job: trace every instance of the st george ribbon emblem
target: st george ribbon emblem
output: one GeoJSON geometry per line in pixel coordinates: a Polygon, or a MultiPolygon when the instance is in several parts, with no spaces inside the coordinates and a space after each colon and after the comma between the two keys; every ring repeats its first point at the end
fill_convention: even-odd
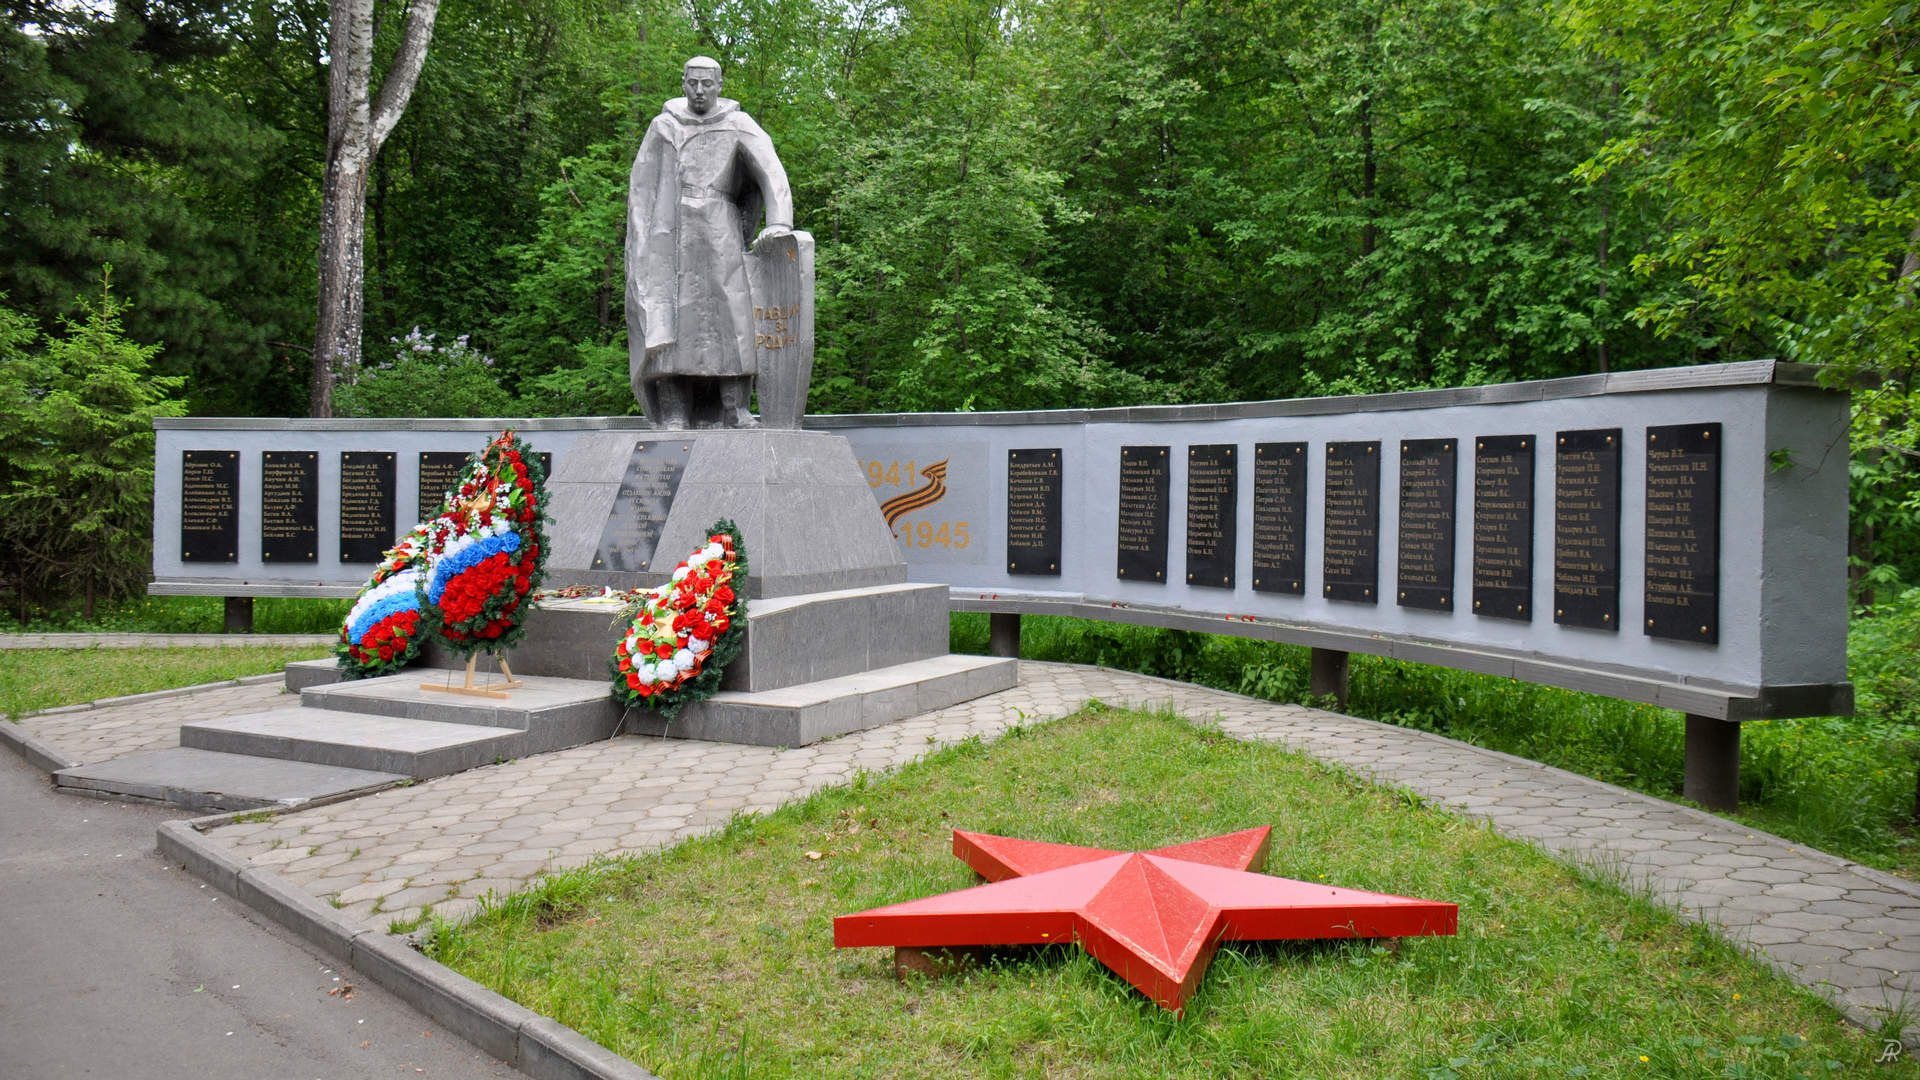
{"type": "Polygon", "coordinates": [[[890,530],[894,527],[898,519],[910,513],[933,505],[941,500],[947,493],[946,476],[949,459],[944,460],[921,467],[920,475],[928,481],[928,485],[901,494],[882,503],[881,511],[890,530]]]}

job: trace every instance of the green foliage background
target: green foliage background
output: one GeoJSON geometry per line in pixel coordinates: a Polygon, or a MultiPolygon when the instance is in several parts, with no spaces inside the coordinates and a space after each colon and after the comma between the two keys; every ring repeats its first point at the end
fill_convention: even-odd
{"type": "MultiPolygon", "coordinates": [[[[726,63],[726,88],[774,135],[794,185],[799,223],[820,242],[814,411],[990,409],[1252,399],[1466,384],[1772,356],[1829,364],[1833,380],[1856,380],[1856,587],[1873,604],[1920,579],[1912,382],[1920,336],[1920,188],[1910,167],[1920,136],[1913,5],[1877,0],[1841,9],[1802,0],[1728,7],[1699,0],[1556,0],[1533,8],[1478,0],[542,0],[444,0],[428,61],[406,115],[374,165],[368,189],[366,356],[379,361],[415,329],[494,361],[462,366],[446,409],[530,414],[627,412],[622,247],[626,174],[645,123],[678,88],[679,63],[698,52],[726,63]]],[[[327,5],[319,0],[176,0],[164,5],[8,0],[0,35],[0,292],[42,332],[56,332],[112,261],[126,330],[196,414],[292,415],[302,408],[315,306],[314,240],[325,135],[327,5]]],[[[399,362],[347,396],[367,415],[396,411],[427,370],[399,362]]],[[[401,11],[381,5],[378,56],[390,55],[401,11]]]]}

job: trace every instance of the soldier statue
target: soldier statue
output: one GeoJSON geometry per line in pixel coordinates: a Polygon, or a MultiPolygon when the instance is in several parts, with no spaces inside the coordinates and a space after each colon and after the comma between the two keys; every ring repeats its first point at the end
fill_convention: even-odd
{"type": "Polygon", "coordinates": [[[631,386],[647,417],[659,428],[758,426],[750,406],[757,366],[756,323],[768,301],[761,297],[759,314],[747,261],[750,248],[761,239],[792,234],[793,205],[786,173],[767,134],[734,101],[721,97],[722,76],[719,62],[701,55],[685,62],[682,97],[667,102],[646,133],[631,172],[627,222],[625,311],[629,332],[631,386]],[[764,212],[765,228],[754,236],[764,212]]]}

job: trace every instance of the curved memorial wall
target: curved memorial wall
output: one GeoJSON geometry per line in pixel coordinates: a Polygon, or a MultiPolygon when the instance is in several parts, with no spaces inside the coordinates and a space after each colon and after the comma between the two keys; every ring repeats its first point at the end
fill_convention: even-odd
{"type": "MultiPolygon", "coordinates": [[[[1696,716],[1737,719],[1846,712],[1847,394],[1819,388],[1809,368],[1766,361],[1436,391],[1257,403],[1008,413],[809,416],[808,430],[845,436],[915,581],[946,584],[958,610],[1058,614],[1203,630],[1416,660],[1666,705],[1696,716]]],[[[667,440],[638,417],[537,420],[326,420],[172,419],[158,420],[153,593],[351,596],[382,549],[427,511],[467,453],[510,424],[550,459],[552,477],[620,476],[630,464],[581,461],[631,437],[633,461],[650,462],[667,440]]],[[[647,491],[612,506],[664,516],[674,494],[651,472],[647,491]]],[[[649,536],[648,520],[619,521],[620,535],[649,536]]]]}

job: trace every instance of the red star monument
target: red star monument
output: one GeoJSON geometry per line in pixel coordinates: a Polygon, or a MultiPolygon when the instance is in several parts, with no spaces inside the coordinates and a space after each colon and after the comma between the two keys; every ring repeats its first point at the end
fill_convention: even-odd
{"type": "Polygon", "coordinates": [[[1025,840],[954,830],[953,852],[990,883],[840,917],[833,922],[836,947],[879,946],[923,948],[1080,942],[1089,953],[1163,1007],[1181,1013],[1221,941],[1332,938],[1368,938],[1455,934],[1457,905],[1283,879],[1256,872],[1265,863],[1270,827],[1261,827],[1137,854],[1025,840]]]}

